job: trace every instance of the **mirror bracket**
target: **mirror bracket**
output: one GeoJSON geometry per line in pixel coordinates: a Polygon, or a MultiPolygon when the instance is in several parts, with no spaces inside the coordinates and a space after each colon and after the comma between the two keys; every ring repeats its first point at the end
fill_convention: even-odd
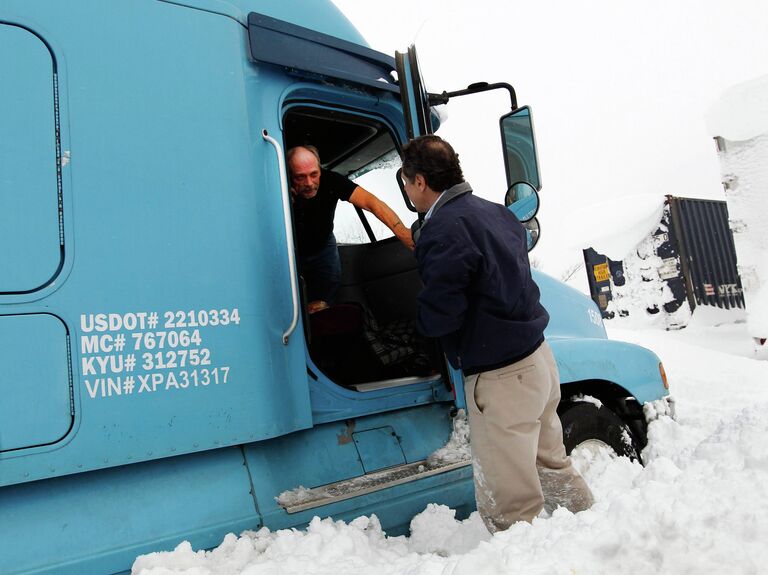
{"type": "Polygon", "coordinates": [[[518,108],[516,94],[514,87],[507,83],[503,82],[490,84],[486,82],[479,82],[468,85],[467,89],[450,92],[443,91],[441,94],[428,93],[429,102],[430,106],[444,104],[448,102],[450,98],[478,93],[498,89],[505,89],[510,93],[511,107],[513,111],[518,108]]]}

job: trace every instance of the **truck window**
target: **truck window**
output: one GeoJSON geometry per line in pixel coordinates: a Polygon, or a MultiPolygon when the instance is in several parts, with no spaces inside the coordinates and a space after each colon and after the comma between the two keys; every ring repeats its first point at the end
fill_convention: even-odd
{"type": "MultiPolygon", "coordinates": [[[[396,183],[397,170],[402,166],[400,156],[389,135],[387,135],[391,148],[388,152],[370,164],[359,169],[349,175],[350,179],[379,198],[397,213],[404,225],[410,226],[416,218],[416,214],[407,208],[399,188],[396,183]]],[[[366,243],[370,241],[359,217],[352,205],[344,202],[337,211],[336,223],[335,227],[338,240],[343,243],[366,243]]],[[[363,213],[372,230],[376,241],[393,237],[393,232],[369,213],[363,213]]]]}

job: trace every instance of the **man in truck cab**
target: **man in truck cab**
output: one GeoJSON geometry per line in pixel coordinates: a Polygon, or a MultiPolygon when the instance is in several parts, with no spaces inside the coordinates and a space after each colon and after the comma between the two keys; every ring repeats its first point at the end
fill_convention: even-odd
{"type": "Polygon", "coordinates": [[[286,157],[293,201],[294,222],[297,238],[297,261],[306,285],[307,301],[333,303],[340,282],[341,272],[340,261],[333,229],[336,206],[339,200],[348,201],[356,207],[373,213],[405,245],[412,250],[413,244],[410,231],[390,207],[372,194],[340,174],[322,168],[318,150],[312,146],[296,146],[287,151],[286,157]]]}
{"type": "Polygon", "coordinates": [[[557,365],[543,334],[550,317],[539,301],[539,289],[532,279],[524,228],[508,208],[474,196],[470,185],[464,179],[457,155],[449,144],[437,136],[423,136],[409,142],[403,149],[402,175],[405,191],[418,211],[427,215],[416,237],[415,255],[424,286],[418,297],[418,324],[424,335],[439,338],[452,367],[463,371],[469,417],[477,506],[486,526],[493,533],[521,520],[532,521],[544,508],[560,504],[575,512],[588,508],[593,502],[591,492],[566,455],[557,409],[561,395],[557,365]]]}

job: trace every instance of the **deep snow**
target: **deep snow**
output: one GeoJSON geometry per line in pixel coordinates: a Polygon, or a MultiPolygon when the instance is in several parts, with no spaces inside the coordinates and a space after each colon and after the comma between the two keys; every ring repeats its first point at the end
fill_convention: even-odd
{"type": "Polygon", "coordinates": [[[608,326],[612,338],[634,342],[654,350],[663,360],[676,399],[677,421],[664,416],[651,424],[649,445],[644,452],[645,466],[605,454],[576,458],[597,499],[593,509],[574,515],[562,508],[529,524],[521,523],[491,537],[475,514],[463,522],[456,521],[452,510],[433,504],[413,519],[411,537],[385,537],[375,517],[361,517],[350,523],[315,519],[307,530],[260,531],[229,535],[214,551],[194,551],[185,542],[169,553],[156,553],[138,557],[132,569],[135,575],[282,574],[461,574],[480,575],[524,573],[528,574],[743,573],[765,573],[768,557],[768,363],[754,359],[751,342],[742,317],[698,307],[687,329],[667,332],[632,318],[612,321],[608,326]]]}

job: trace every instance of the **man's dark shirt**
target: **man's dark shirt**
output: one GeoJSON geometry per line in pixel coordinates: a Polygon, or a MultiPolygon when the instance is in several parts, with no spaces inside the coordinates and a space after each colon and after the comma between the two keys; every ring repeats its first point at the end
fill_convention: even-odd
{"type": "Polygon", "coordinates": [[[419,327],[426,336],[439,337],[450,363],[468,375],[509,365],[532,353],[541,344],[549,316],[539,301],[539,290],[532,278],[527,252],[525,231],[519,221],[507,208],[474,196],[470,191],[447,201],[422,226],[415,252],[424,286],[419,296],[419,327]]]}
{"type": "Polygon", "coordinates": [[[335,211],[338,200],[348,201],[357,185],[344,176],[322,168],[319,188],[317,194],[312,199],[305,199],[299,196],[295,196],[293,205],[294,219],[298,241],[297,249],[300,257],[313,255],[326,246],[333,227],[335,211]]]}

